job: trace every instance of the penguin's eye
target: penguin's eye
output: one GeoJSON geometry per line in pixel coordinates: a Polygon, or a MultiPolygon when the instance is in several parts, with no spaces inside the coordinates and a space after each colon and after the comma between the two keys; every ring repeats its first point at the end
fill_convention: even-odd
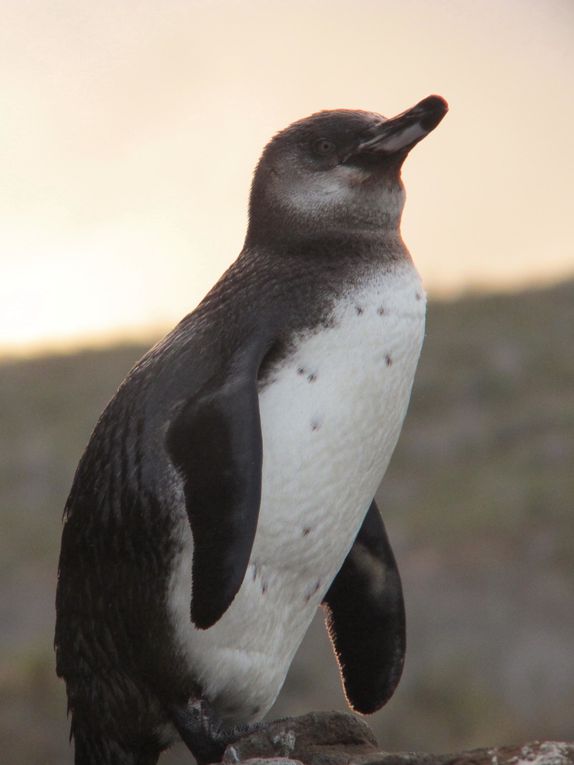
{"type": "Polygon", "coordinates": [[[314,141],[313,148],[315,153],[320,156],[327,156],[331,154],[336,150],[336,146],[334,142],[329,140],[325,138],[321,138],[314,141]]]}

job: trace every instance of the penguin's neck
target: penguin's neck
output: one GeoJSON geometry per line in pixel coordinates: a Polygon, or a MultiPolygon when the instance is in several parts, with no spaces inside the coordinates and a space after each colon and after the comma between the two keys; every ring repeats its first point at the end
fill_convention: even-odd
{"type": "Polygon", "coordinates": [[[271,179],[264,183],[256,176],[250,197],[249,222],[245,245],[249,249],[258,246],[276,247],[283,242],[343,238],[357,242],[378,240],[387,249],[389,245],[403,244],[400,235],[401,218],[405,202],[404,186],[399,173],[382,181],[365,174],[355,177],[356,173],[346,178],[347,183],[342,183],[340,178],[330,186],[323,178],[316,188],[312,183],[292,184],[287,194],[283,188],[277,189],[271,179]]]}
{"type": "Polygon", "coordinates": [[[385,261],[411,260],[410,254],[403,240],[398,227],[349,226],[342,220],[339,225],[335,225],[308,230],[300,227],[282,230],[266,231],[248,231],[242,254],[263,253],[268,257],[287,259],[309,259],[309,263],[325,261],[336,267],[337,262],[352,261],[356,264],[370,262],[375,263],[385,261]]]}

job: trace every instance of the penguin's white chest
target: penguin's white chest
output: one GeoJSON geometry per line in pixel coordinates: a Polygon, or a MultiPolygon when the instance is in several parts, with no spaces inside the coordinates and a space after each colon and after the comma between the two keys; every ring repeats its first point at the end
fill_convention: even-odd
{"type": "MultiPolygon", "coordinates": [[[[184,629],[189,662],[222,718],[239,722],[262,717],[272,704],[283,683],[287,670],[316,610],[349,551],[384,474],[397,441],[405,414],[424,333],[425,297],[414,266],[404,262],[393,271],[374,276],[372,280],[354,288],[333,306],[327,328],[295,338],[291,353],[274,367],[259,393],[263,441],[262,499],[256,537],[244,583],[229,609],[214,627],[201,633],[190,625],[184,629]]],[[[189,615],[187,592],[182,599],[189,615]]]]}

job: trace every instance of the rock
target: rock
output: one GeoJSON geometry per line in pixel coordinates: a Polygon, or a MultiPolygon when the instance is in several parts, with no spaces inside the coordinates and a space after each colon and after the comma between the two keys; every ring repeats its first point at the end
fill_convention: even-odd
{"type": "Polygon", "coordinates": [[[224,765],[328,765],[574,765],[574,743],[552,742],[533,742],[519,746],[508,746],[473,750],[450,754],[406,753],[393,753],[382,751],[368,725],[361,719],[349,714],[337,712],[313,712],[300,717],[272,721],[227,747],[222,760],[224,765]]]}
{"type": "Polygon", "coordinates": [[[252,758],[242,761],[242,765],[304,765],[300,762],[301,761],[283,757],[276,757],[272,758],[252,758]]]}
{"type": "MultiPolygon", "coordinates": [[[[269,722],[259,730],[241,739],[227,748],[223,758],[223,764],[229,765],[257,758],[290,758],[301,761],[306,765],[345,765],[361,755],[368,755],[377,751],[377,741],[368,725],[360,719],[352,715],[338,712],[312,712],[300,717],[283,719],[269,722]]],[[[280,765],[288,765],[284,759],[280,765]]]]}

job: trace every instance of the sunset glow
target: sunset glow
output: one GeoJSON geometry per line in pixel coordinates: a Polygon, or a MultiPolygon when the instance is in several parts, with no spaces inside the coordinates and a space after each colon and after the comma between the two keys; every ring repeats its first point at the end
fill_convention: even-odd
{"type": "Polygon", "coordinates": [[[192,0],[113,2],[4,0],[0,28],[2,115],[0,122],[0,260],[0,351],[13,353],[143,333],[171,325],[191,309],[238,253],[244,237],[249,180],[262,147],[273,133],[295,119],[324,108],[349,107],[396,114],[433,92],[449,100],[450,112],[441,125],[410,157],[403,172],[408,194],[402,232],[431,294],[451,295],[470,289],[513,289],[573,276],[574,246],[571,233],[574,163],[574,7],[570,0],[483,0],[330,1],[192,0]]]}

